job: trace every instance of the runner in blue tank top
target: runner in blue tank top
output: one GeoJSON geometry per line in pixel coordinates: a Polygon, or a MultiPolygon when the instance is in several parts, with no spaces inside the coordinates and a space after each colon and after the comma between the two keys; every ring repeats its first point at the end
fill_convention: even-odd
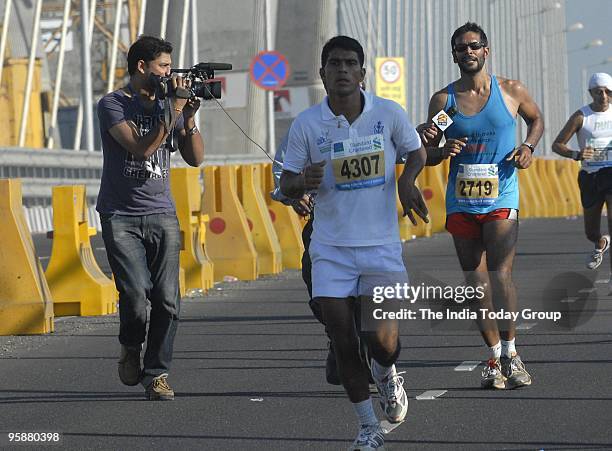
{"type": "MultiPolygon", "coordinates": [[[[484,68],[489,52],[487,35],[476,23],[467,23],[455,31],[451,39],[453,61],[459,66],[461,77],[432,96],[429,106],[428,123],[420,126],[422,140],[426,142],[428,155],[427,165],[435,165],[450,157],[450,167],[446,197],[447,218],[446,228],[452,234],[457,254],[468,285],[483,287],[485,294],[478,307],[490,310],[496,310],[507,312],[518,312],[516,292],[511,276],[518,230],[518,192],[517,169],[527,169],[532,161],[532,153],[543,132],[543,120],[538,107],[520,82],[490,75],[484,68]],[[527,123],[527,138],[517,148],[515,140],[517,113],[527,123]],[[445,144],[439,147],[442,134],[438,130],[444,130],[445,144]]],[[[515,349],[515,323],[511,321],[480,320],[479,325],[484,340],[490,351],[490,358],[482,373],[481,384],[483,388],[514,388],[531,384],[531,378],[515,349]]]]}

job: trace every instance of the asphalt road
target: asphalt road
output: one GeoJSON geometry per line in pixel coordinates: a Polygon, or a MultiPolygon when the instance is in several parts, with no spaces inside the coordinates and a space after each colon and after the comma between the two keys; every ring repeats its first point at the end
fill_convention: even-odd
{"type": "MultiPolygon", "coordinates": [[[[175,402],[145,402],[141,388],[122,386],[116,374],[118,316],[56,319],[56,332],[44,337],[0,337],[0,449],[54,448],[61,449],[87,449],[326,450],[347,449],[356,434],[354,413],[342,389],[324,383],[324,361],[327,350],[323,328],[312,317],[306,303],[306,292],[297,271],[290,271],[255,281],[218,284],[205,298],[184,298],[170,381],[177,394],[175,402]],[[19,444],[8,441],[10,432],[58,432],[60,442],[19,444]]],[[[403,349],[398,365],[403,374],[410,403],[406,421],[386,436],[386,450],[562,449],[612,449],[611,415],[612,411],[612,297],[608,295],[609,264],[606,260],[597,272],[584,270],[584,260],[591,246],[582,235],[582,219],[522,220],[514,273],[521,307],[545,313],[561,312],[562,320],[519,318],[518,349],[533,377],[533,386],[517,390],[487,391],[479,389],[479,375],[487,353],[472,321],[417,319],[401,321],[403,349]]],[[[405,243],[405,258],[413,285],[438,283],[442,286],[456,286],[462,279],[449,235],[442,234],[405,243]]],[[[410,310],[445,311],[442,299],[419,300],[405,307],[410,310]]],[[[36,236],[36,246],[41,257],[48,255],[50,241],[36,236]]],[[[108,270],[102,248],[95,251],[102,268],[108,270]]],[[[458,313],[465,307],[451,302],[458,313]]],[[[97,236],[93,248],[102,247],[97,236]]]]}

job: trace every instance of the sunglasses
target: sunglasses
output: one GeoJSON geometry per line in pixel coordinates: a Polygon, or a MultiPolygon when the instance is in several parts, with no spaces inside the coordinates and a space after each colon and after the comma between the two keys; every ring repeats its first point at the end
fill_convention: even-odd
{"type": "Polygon", "coordinates": [[[468,47],[472,50],[478,50],[486,46],[485,42],[479,41],[475,41],[467,44],[462,43],[458,44],[455,45],[454,49],[457,53],[458,52],[462,53],[466,51],[468,47]]]}

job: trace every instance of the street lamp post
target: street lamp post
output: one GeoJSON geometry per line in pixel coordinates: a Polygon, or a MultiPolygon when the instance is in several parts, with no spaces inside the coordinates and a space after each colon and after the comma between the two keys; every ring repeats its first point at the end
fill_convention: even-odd
{"type": "Polygon", "coordinates": [[[594,67],[610,64],[612,64],[612,56],[611,56],[597,63],[585,66],[581,70],[581,85],[583,105],[588,104],[587,90],[588,92],[587,85],[587,70],[594,67]]]}
{"type": "MultiPolygon", "coordinates": [[[[561,8],[562,4],[560,2],[556,2],[535,12],[515,17],[515,24],[518,37],[517,48],[517,54],[518,58],[517,63],[518,80],[523,80],[522,68],[523,64],[521,52],[522,42],[521,21],[527,18],[541,15],[561,8]]],[[[542,89],[542,100],[544,103],[544,78],[543,74],[544,70],[544,53],[542,53],[539,59],[540,71],[536,70],[533,74],[535,78],[535,83],[536,89],[542,89]]],[[[527,66],[534,68],[537,64],[538,58],[533,52],[527,52],[527,66]],[[529,64],[531,59],[533,59],[533,64],[529,64]]],[[[545,44],[545,37],[542,35],[540,51],[543,52],[545,44]]],[[[520,122],[519,129],[519,134],[523,136],[523,126],[520,122]]],[[[571,26],[579,30],[582,26],[582,24],[575,24],[571,26]]],[[[544,145],[547,145],[545,136],[545,141],[544,145]]]]}
{"type": "MultiPolygon", "coordinates": [[[[557,32],[541,35],[542,68],[541,77],[542,105],[541,106],[544,117],[545,124],[551,123],[550,118],[550,110],[548,86],[549,78],[548,69],[548,65],[545,59],[548,54],[548,43],[547,39],[556,36],[565,34],[571,32],[582,30],[584,26],[581,22],[577,22],[557,32]]],[[[545,153],[551,144],[549,127],[545,127],[545,131],[543,144],[545,153]]],[[[568,93],[567,84],[567,69],[566,72],[566,81],[564,89],[564,92],[566,99],[565,103],[566,109],[564,116],[567,117],[569,108],[569,105],[567,97],[568,93]]]]}

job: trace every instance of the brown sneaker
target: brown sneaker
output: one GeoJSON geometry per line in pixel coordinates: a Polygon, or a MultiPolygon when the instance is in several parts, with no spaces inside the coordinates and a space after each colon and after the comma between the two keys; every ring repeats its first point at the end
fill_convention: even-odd
{"type": "Polygon", "coordinates": [[[120,359],[118,363],[118,371],[119,377],[123,384],[130,386],[135,386],[141,381],[141,369],[140,362],[141,348],[140,346],[134,347],[121,345],[121,350],[120,359]]]}
{"type": "Polygon", "coordinates": [[[169,376],[165,373],[153,379],[146,389],[145,395],[148,400],[155,401],[159,400],[162,401],[167,401],[174,400],[174,392],[167,382],[167,376],[169,376]]]}

